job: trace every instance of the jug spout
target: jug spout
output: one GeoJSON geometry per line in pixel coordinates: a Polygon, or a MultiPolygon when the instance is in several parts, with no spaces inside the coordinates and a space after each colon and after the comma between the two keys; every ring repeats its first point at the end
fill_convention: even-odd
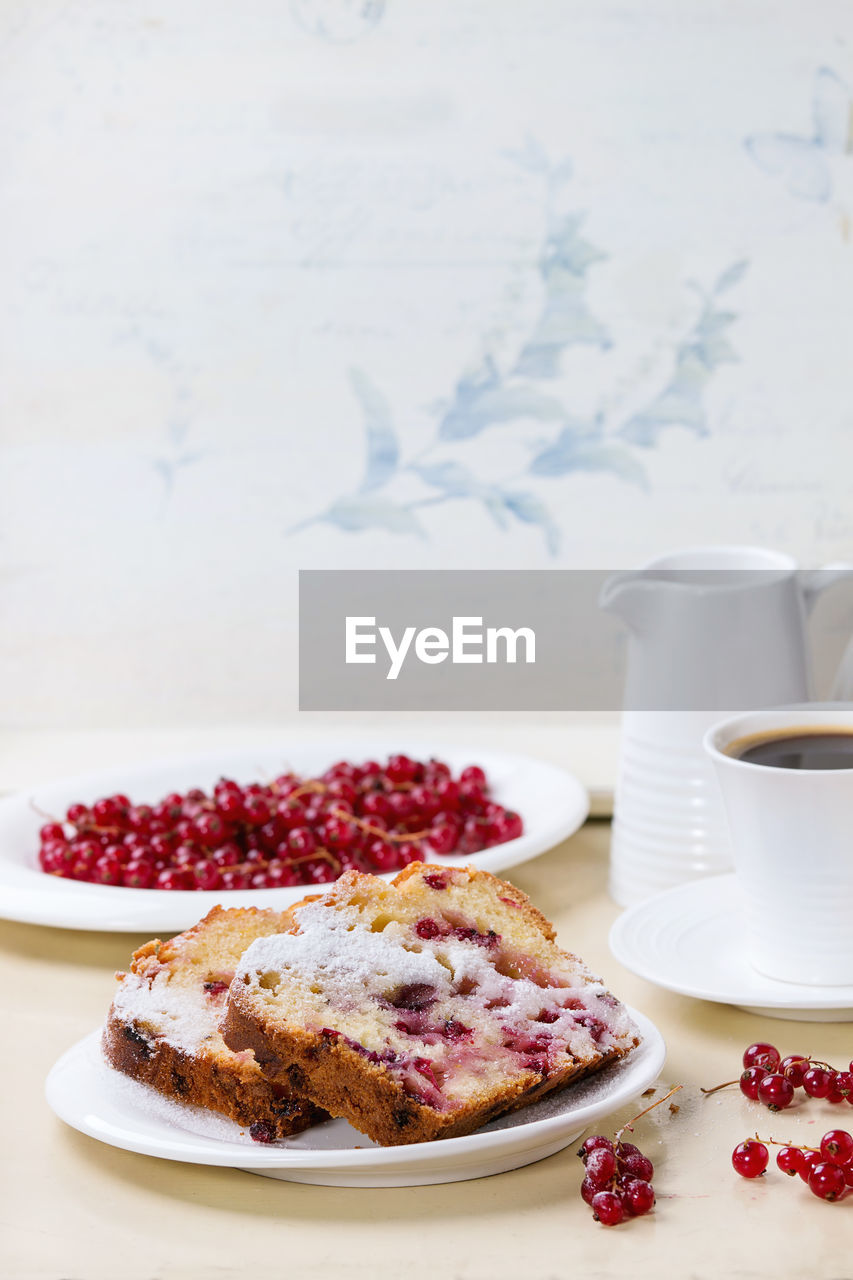
{"type": "Polygon", "coordinates": [[[661,584],[652,582],[646,573],[639,571],[627,571],[612,575],[604,583],[599,598],[599,605],[602,610],[618,615],[632,630],[640,630],[647,617],[655,587],[661,584]]]}

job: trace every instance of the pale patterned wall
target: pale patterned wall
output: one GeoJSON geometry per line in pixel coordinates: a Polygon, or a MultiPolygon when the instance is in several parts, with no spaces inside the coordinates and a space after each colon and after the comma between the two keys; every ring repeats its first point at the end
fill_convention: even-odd
{"type": "Polygon", "coordinates": [[[853,552],[853,12],[847,0],[572,2],[564,0],[242,0],[241,4],[7,0],[0,7],[0,500],[2,717],[7,724],[132,724],[281,716],[295,706],[295,580],[298,567],[468,567],[625,566],[687,541],[747,540],[785,548],[810,565],[853,552]]]}

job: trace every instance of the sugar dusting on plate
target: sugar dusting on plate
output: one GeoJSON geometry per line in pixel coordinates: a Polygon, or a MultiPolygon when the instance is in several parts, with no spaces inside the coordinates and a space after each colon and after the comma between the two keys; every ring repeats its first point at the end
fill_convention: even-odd
{"type": "MultiPolygon", "coordinates": [[[[98,1054],[96,1064],[100,1086],[113,1103],[122,1109],[171,1126],[205,1140],[234,1144],[254,1150],[294,1149],[317,1150],[368,1148],[377,1146],[342,1120],[332,1120],[271,1144],[258,1144],[251,1139],[246,1128],[218,1113],[166,1097],[151,1087],[124,1075],[109,1064],[98,1054]]],[[[603,1101],[613,1089],[620,1075],[630,1063],[629,1059],[621,1060],[587,1078],[545,1097],[540,1101],[492,1120],[476,1132],[491,1133],[553,1118],[565,1113],[603,1101]]]]}

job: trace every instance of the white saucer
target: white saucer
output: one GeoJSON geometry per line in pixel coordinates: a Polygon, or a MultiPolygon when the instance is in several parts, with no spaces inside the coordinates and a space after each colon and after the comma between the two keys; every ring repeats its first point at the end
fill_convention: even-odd
{"type": "Polygon", "coordinates": [[[378,1147],[342,1120],[328,1121],[290,1139],[267,1146],[253,1142],[239,1125],[211,1112],[174,1102],[105,1065],[100,1049],[101,1030],[93,1032],[67,1051],[51,1070],[46,1083],[47,1102],[68,1125],[111,1146],[151,1156],[199,1164],[231,1167],[283,1180],[345,1187],[395,1187],[460,1181],[499,1173],[538,1161],[568,1146],[591,1124],[640,1096],[657,1078],[665,1062],[665,1043],[654,1025],[642,1015],[630,1009],[643,1041],[626,1059],[538,1103],[494,1121],[468,1136],[397,1147],[378,1147]]]}
{"type": "Polygon", "coordinates": [[[404,751],[418,758],[441,757],[456,771],[475,761],[485,768],[496,800],[521,814],[525,826],[523,836],[472,855],[434,858],[448,865],[471,864],[494,873],[519,864],[559,844],[581,826],[589,811],[588,793],[577,778],[554,765],[526,756],[435,742],[414,743],[393,738],[347,738],[331,732],[324,739],[302,740],[296,735],[284,737],[279,745],[195,755],[87,775],[45,784],[0,801],[0,918],[65,928],[122,931],[177,931],[187,928],[218,903],[239,907],[253,905],[281,910],[305,897],[306,887],[235,891],[169,891],[96,885],[48,876],[37,867],[38,830],[47,815],[63,815],[71,801],[90,803],[100,796],[125,791],[135,803],[156,801],[169,792],[199,786],[209,789],[223,774],[244,782],[274,777],[288,767],[314,777],[338,759],[365,760],[404,751]]]}
{"type": "Polygon", "coordinates": [[[735,876],[728,874],[698,880],[663,892],[628,909],[614,923],[609,938],[610,948],[617,960],[634,973],[659,986],[695,998],[734,1005],[756,1014],[791,1020],[853,1022],[853,986],[815,986],[782,982],[763,976],[747,961],[735,876]]]}

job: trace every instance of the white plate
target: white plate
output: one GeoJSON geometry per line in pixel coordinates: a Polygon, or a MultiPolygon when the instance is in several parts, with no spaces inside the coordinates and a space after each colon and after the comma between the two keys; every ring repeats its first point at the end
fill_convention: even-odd
{"type": "Polygon", "coordinates": [[[746,956],[735,875],[729,874],[698,880],[661,893],[628,909],[614,922],[608,942],[616,959],[636,974],[661,987],[699,999],[735,1005],[753,1013],[785,1019],[807,1021],[853,1021],[853,986],[815,986],[782,982],[766,977],[753,968],[746,956]]]}
{"type": "Polygon", "coordinates": [[[232,1167],[285,1180],[335,1186],[366,1187],[423,1185],[471,1179],[498,1173],[543,1159],[574,1141],[590,1124],[636,1098],[657,1079],[665,1059],[665,1043],[655,1027],[645,1016],[630,1010],[643,1038],[641,1045],[625,1059],[603,1071],[529,1107],[496,1120],[469,1136],[398,1147],[378,1147],[341,1120],[330,1121],[270,1147],[253,1142],[237,1124],[201,1109],[171,1101],[105,1065],[100,1050],[100,1029],[81,1040],[56,1063],[46,1081],[46,1097],[54,1112],[70,1126],[109,1145],[147,1155],[184,1162],[232,1167]]]}
{"type": "Polygon", "coordinates": [[[500,871],[530,859],[564,840],[582,824],[588,813],[588,794],[577,778],[556,766],[528,757],[473,748],[366,738],[348,740],[330,735],[325,742],[283,741],[280,747],[200,755],[97,773],[38,786],[0,802],[0,918],[70,928],[133,932],[151,930],[176,931],[191,926],[215,904],[268,906],[279,910],[301,899],[310,887],[236,891],[164,891],[93,885],[46,875],[36,866],[38,831],[47,814],[62,817],[71,802],[91,803],[103,795],[124,791],[134,803],[154,803],[173,790],[182,791],[198,786],[209,790],[223,774],[243,782],[274,777],[289,768],[314,777],[340,758],[360,762],[404,751],[417,758],[440,757],[457,771],[474,762],[485,768],[496,801],[522,814],[525,832],[520,838],[467,857],[434,857],[434,861],[454,865],[471,864],[490,871],[500,871]]]}

